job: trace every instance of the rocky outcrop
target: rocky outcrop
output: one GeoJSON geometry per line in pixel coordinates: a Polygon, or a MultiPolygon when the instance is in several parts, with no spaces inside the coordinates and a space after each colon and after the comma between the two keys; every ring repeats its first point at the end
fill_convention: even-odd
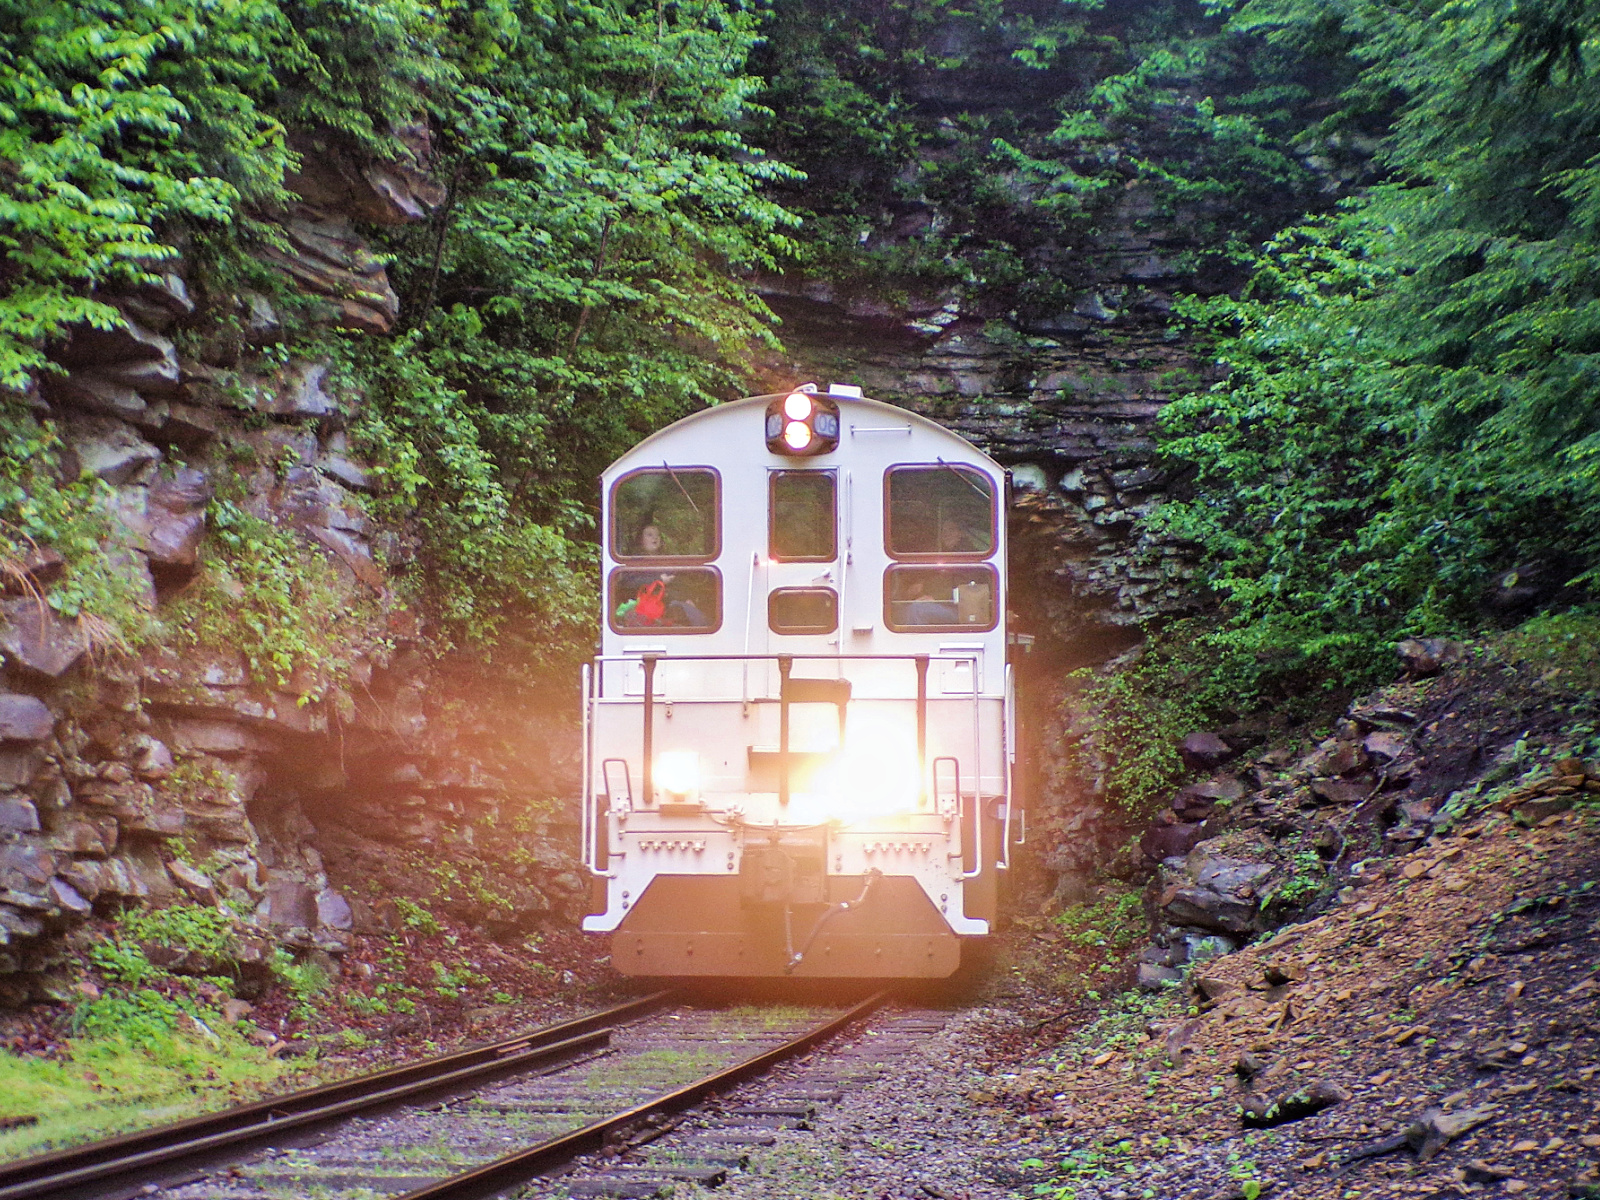
{"type": "MultiPolygon", "coordinates": [[[[886,297],[887,290],[790,276],[760,279],[763,295],[784,320],[783,335],[791,356],[767,364],[764,378],[775,389],[799,379],[856,383],[870,395],[922,412],[965,435],[1011,469],[1011,597],[1016,627],[1034,636],[1033,652],[1017,662],[1026,762],[1020,774],[1054,904],[1069,903],[1085,894],[1129,831],[1121,814],[1106,807],[1103,780],[1093,768],[1089,725],[1075,715],[1067,671],[1108,663],[1142,642],[1144,625],[1194,611],[1190,548],[1152,536],[1141,522],[1175,483],[1156,454],[1155,423],[1177,380],[1204,381],[1210,371],[1170,329],[1173,299],[1200,286],[1177,266],[1186,235],[1151,224],[1134,188],[1125,199],[1115,234],[1097,247],[1044,247],[1052,275],[1081,281],[1079,294],[1053,315],[1018,316],[975,288],[958,286],[886,297]]],[[[924,204],[898,223],[870,235],[871,248],[905,247],[943,216],[924,204]]]]}
{"type": "MultiPolygon", "coordinates": [[[[582,887],[557,814],[540,814],[570,766],[555,747],[509,757],[500,748],[542,743],[529,728],[566,719],[496,704],[477,680],[455,682],[393,598],[383,562],[405,561],[404,531],[380,528],[365,506],[375,480],[344,432],[362,399],[333,378],[329,363],[253,353],[283,333],[271,300],[254,292],[195,301],[181,269],[134,290],[101,296],[122,315],[111,329],[78,328],[51,352],[62,371],[44,378],[35,410],[61,433],[63,474],[103,483],[108,558],[140,604],[169,626],[134,656],[119,653],[94,621],[65,617],[50,604],[64,558],[50,546],[6,567],[0,621],[0,1004],[62,995],[52,976],[60,935],[87,918],[133,904],[193,903],[227,908],[242,919],[241,948],[263,972],[275,946],[336,959],[353,930],[374,931],[398,920],[391,895],[435,896],[461,920],[512,934],[574,907],[582,887]],[[335,684],[253,676],[239,648],[191,636],[196,583],[215,548],[218,495],[326,565],[333,609],[371,613],[343,650],[348,668],[335,684]],[[495,902],[442,885],[467,872],[495,902]],[[414,873],[394,890],[396,862],[414,873]]],[[[280,215],[285,247],[267,255],[301,291],[324,302],[328,323],[369,332],[388,331],[399,313],[394,293],[356,222],[396,223],[426,217],[444,193],[427,175],[426,134],[403,130],[407,160],[377,165],[304,137],[298,203],[280,215]]]]}

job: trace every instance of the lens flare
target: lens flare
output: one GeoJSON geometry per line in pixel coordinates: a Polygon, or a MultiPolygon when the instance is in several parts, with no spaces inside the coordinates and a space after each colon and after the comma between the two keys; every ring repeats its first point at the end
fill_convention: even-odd
{"type": "Polygon", "coordinates": [[[811,414],[813,410],[813,403],[810,397],[799,392],[788,395],[783,403],[783,410],[786,417],[793,421],[805,421],[811,414]]]}
{"type": "Polygon", "coordinates": [[[808,426],[800,421],[791,421],[785,427],[783,437],[786,444],[793,450],[799,450],[805,448],[812,439],[812,432],[808,426]]]}
{"type": "Polygon", "coordinates": [[[699,757],[697,752],[689,750],[673,750],[664,752],[656,758],[655,780],[661,791],[671,796],[681,798],[690,796],[698,790],[700,781],[699,757]]]}
{"type": "Polygon", "coordinates": [[[843,748],[818,771],[804,796],[797,797],[795,815],[817,820],[837,820],[846,825],[896,814],[919,812],[921,786],[913,723],[887,713],[852,709],[843,748]]]}

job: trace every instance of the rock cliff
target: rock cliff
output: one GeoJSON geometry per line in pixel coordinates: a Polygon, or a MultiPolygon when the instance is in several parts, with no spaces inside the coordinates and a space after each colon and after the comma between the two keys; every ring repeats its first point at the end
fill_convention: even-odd
{"type": "MultiPolygon", "coordinates": [[[[106,517],[102,546],[151,628],[133,653],[101,621],[64,616],[48,602],[64,561],[52,546],[5,567],[0,626],[0,1004],[56,997],[57,936],[97,910],[179,900],[229,907],[261,930],[254,952],[341,953],[346,930],[383,923],[381,864],[447,859],[477,863],[494,881],[492,904],[461,903],[466,920],[523,929],[574,903],[581,887],[552,795],[570,788],[559,736],[570,714],[499,702],[430,649],[391,588],[386,563],[404,558],[404,531],[370,515],[373,472],[351,449],[347,429],[362,400],[326,361],[301,361],[279,351],[282,323],[271,299],[253,291],[196,294],[182,263],[147,286],[100,297],[121,315],[109,329],[80,327],[50,353],[60,370],[42,377],[28,404],[60,433],[60,476],[97,479],[106,517]],[[230,632],[243,586],[211,552],[249,518],[294,566],[287,602],[337,625],[342,669],[322,680],[282,676],[230,632]]],[[[371,333],[389,332],[399,311],[383,262],[357,233],[355,222],[400,223],[426,217],[443,197],[429,177],[426,131],[403,130],[409,160],[363,167],[333,140],[302,136],[303,171],[289,182],[303,200],[274,215],[284,237],[268,258],[326,325],[371,333]]]]}

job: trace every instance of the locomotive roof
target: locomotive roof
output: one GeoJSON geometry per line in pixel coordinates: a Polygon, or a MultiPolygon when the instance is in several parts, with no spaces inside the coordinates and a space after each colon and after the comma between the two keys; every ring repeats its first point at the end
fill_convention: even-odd
{"type": "MultiPolygon", "coordinates": [[[[840,395],[818,390],[814,394],[838,404],[841,410],[857,408],[880,412],[895,419],[903,419],[932,433],[942,435],[959,443],[978,459],[1000,472],[1004,470],[995,460],[963,436],[943,425],[908,409],[872,398],[840,395]]],[[[719,415],[753,406],[761,406],[799,390],[791,388],[778,392],[749,397],[714,405],[690,414],[646,437],[605,468],[607,474],[643,451],[654,442],[690,423],[714,419],[719,415]]]]}

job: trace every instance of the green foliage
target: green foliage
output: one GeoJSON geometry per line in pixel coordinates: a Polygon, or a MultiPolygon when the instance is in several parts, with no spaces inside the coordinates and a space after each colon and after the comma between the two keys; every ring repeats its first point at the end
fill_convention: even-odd
{"type": "MultiPolygon", "coordinates": [[[[5,0],[0,5],[0,190],[0,253],[9,265],[0,284],[0,386],[22,389],[29,373],[44,365],[42,343],[80,322],[107,329],[119,319],[114,309],[88,295],[94,286],[137,283],[177,255],[173,242],[178,231],[260,236],[262,229],[246,212],[287,198],[284,175],[294,165],[284,121],[326,129],[369,152],[398,148],[390,129],[418,111],[420,86],[445,82],[452,73],[427,44],[440,22],[439,11],[405,0],[368,5],[328,0],[277,3],[272,0],[101,0],[79,5],[55,0],[5,0]]],[[[242,258],[236,241],[201,241],[242,258]]]]}
{"type": "Polygon", "coordinates": [[[1086,731],[1072,750],[1086,776],[1099,778],[1109,800],[1136,813],[1168,798],[1187,773],[1177,750],[1184,735],[1254,711],[1270,698],[1291,711],[1313,705],[1317,695],[1283,687],[1282,663],[1237,649],[1237,635],[1204,619],[1189,619],[1152,632],[1149,640],[1136,657],[1106,670],[1082,669],[1071,676],[1080,689],[1067,703],[1086,731]]]}
{"type": "Polygon", "coordinates": [[[396,896],[392,901],[406,928],[430,936],[442,933],[442,928],[433,914],[424,905],[396,896]]]}
{"type": "Polygon", "coordinates": [[[179,903],[162,909],[131,910],[119,919],[120,934],[135,942],[151,942],[175,949],[194,952],[212,958],[220,958],[233,953],[237,946],[237,923],[231,915],[215,908],[179,903]]]}
{"type": "MultiPolygon", "coordinates": [[[[758,83],[743,66],[758,37],[758,12],[734,1],[672,0],[638,6],[575,0],[499,0],[471,7],[452,0],[229,0],[0,3],[0,386],[21,390],[46,364],[42,348],[77,323],[109,327],[121,318],[94,291],[145,282],[183,249],[190,283],[219,301],[240,285],[272,290],[260,253],[283,235],[268,219],[292,193],[297,148],[364,161],[407,158],[401,135],[424,118],[435,130],[433,172],[449,189],[436,219],[391,234],[392,272],[412,328],[392,342],[307,336],[300,305],[283,305],[295,351],[326,353],[369,398],[356,439],[382,462],[384,515],[412,520],[418,552],[404,588],[451,639],[509,665],[548,664],[588,640],[591,483],[600,466],[656,426],[740,389],[750,350],[773,344],[770,313],[739,276],[774,265],[794,218],[760,194],[764,183],[795,176],[743,141],[758,83]]],[[[209,514],[224,551],[206,572],[213,591],[181,615],[202,639],[216,640],[216,614],[241,615],[253,675],[312,699],[343,669],[316,567],[288,536],[245,514],[237,498],[221,498],[209,514]]],[[[9,465],[0,484],[1,552],[70,535],[94,513],[86,495],[43,486],[42,433],[19,414],[5,419],[9,465]],[[8,492],[46,497],[25,513],[8,492]]],[[[85,552],[51,602],[117,618],[124,614],[85,552]]]]}
{"type": "Polygon", "coordinates": [[[221,910],[189,904],[177,904],[164,909],[130,910],[119,917],[115,935],[108,941],[98,942],[89,949],[89,960],[109,978],[133,988],[172,977],[148,959],[145,946],[152,945],[181,952],[192,953],[220,966],[230,959],[238,945],[236,919],[221,910]]]}
{"type": "Polygon", "coordinates": [[[393,233],[394,277],[412,328],[391,344],[366,346],[353,364],[375,400],[357,434],[384,462],[396,507],[414,506],[424,545],[417,572],[447,633],[506,662],[544,661],[582,647],[592,614],[589,516],[592,481],[604,464],[648,431],[742,387],[749,351],[772,344],[771,314],[737,275],[774,265],[794,218],[760,194],[763,183],[794,176],[742,140],[757,83],[742,67],[757,34],[756,13],[718,0],[677,0],[644,6],[525,0],[502,9],[505,26],[522,30],[462,64],[462,84],[433,98],[440,130],[435,174],[449,183],[449,197],[433,222],[393,233]]]}
{"type": "Polygon", "coordinates": [[[1319,203],[1312,175],[1293,145],[1314,95],[1299,51],[1228,30],[1207,4],[996,1],[963,4],[922,0],[885,5],[856,0],[778,0],[758,63],[770,82],[762,140],[809,174],[808,186],[781,193],[808,218],[798,261],[808,272],[852,278],[889,293],[957,283],[1024,318],[1070,310],[1087,277],[1062,259],[1061,247],[1073,247],[1092,264],[1107,233],[1131,227],[1190,244],[1183,265],[1199,274],[1223,265],[1292,216],[1319,203]],[[908,237],[900,220],[931,201],[940,219],[908,237]],[[1002,107],[990,98],[1003,85],[1011,101],[1002,107]]]}
{"type": "Polygon", "coordinates": [[[1283,911],[1301,907],[1325,892],[1329,886],[1326,866],[1315,850],[1305,849],[1293,853],[1290,860],[1290,874],[1281,884],[1262,898],[1262,907],[1283,911]]]}
{"type": "Polygon", "coordinates": [[[1508,661],[1537,670],[1542,679],[1579,692],[1600,691],[1600,657],[1595,650],[1600,644],[1600,613],[1591,608],[1544,615],[1530,619],[1500,639],[1495,648],[1508,661]]]}
{"type": "Polygon", "coordinates": [[[1141,896],[1136,892],[1130,892],[1104,899],[1094,904],[1076,904],[1068,906],[1054,919],[1074,945],[1117,951],[1127,950],[1148,934],[1148,922],[1145,918],[1141,896]]]}
{"type": "Polygon", "coordinates": [[[274,953],[273,972],[285,985],[297,1001],[304,1002],[326,991],[332,982],[328,972],[316,963],[296,961],[293,955],[280,948],[274,953]]]}
{"type": "Polygon", "coordinates": [[[177,639],[201,647],[238,651],[243,656],[252,677],[267,686],[293,692],[303,702],[322,698],[361,653],[372,648],[370,631],[375,623],[376,604],[364,592],[355,592],[342,581],[335,566],[294,533],[252,514],[243,507],[242,498],[223,494],[211,500],[207,515],[209,531],[200,578],[175,602],[170,623],[177,639]]]}
{"type": "Polygon", "coordinates": [[[65,559],[65,571],[41,600],[65,618],[92,617],[87,629],[93,642],[115,648],[138,643],[152,630],[147,601],[128,572],[118,569],[117,556],[133,553],[130,541],[105,514],[111,490],[94,477],[72,480],[61,478],[61,439],[53,424],[36,421],[17,400],[0,393],[0,575],[7,576],[8,590],[29,559],[41,548],[55,549],[65,559]]]}
{"type": "Polygon", "coordinates": [[[73,1034],[50,1055],[0,1054],[0,1116],[35,1116],[37,1123],[0,1132],[0,1155],[9,1160],[161,1121],[170,1121],[240,1101],[272,1085],[287,1065],[251,1043],[178,980],[156,987],[109,991],[97,999],[80,1002],[73,1016],[73,1034]]]}
{"type": "Polygon", "coordinates": [[[459,998],[468,989],[485,986],[489,981],[488,977],[463,964],[448,969],[437,961],[431,961],[430,966],[435,979],[435,991],[441,998],[454,999],[459,998]]]}
{"type": "Polygon", "coordinates": [[[1268,35],[1275,44],[1343,51],[1359,69],[1327,131],[1348,133],[1398,96],[1399,109],[1379,156],[1391,177],[1333,215],[1286,229],[1264,250],[1247,294],[1189,305],[1190,318],[1215,337],[1227,380],[1168,408],[1166,450],[1197,473],[1194,499],[1167,506],[1158,524],[1201,547],[1228,621],[1220,645],[1244,659],[1267,659],[1275,669],[1355,682],[1371,679],[1390,638],[1481,623],[1480,599],[1496,572],[1534,569],[1561,583],[1592,587],[1600,561],[1600,411],[1591,400],[1600,329],[1595,287],[1600,196],[1600,104],[1593,48],[1600,7],[1586,0],[1552,9],[1506,0],[1463,6],[1430,2],[1405,8],[1256,0],[1240,8],[1233,27],[1268,35]]]}

